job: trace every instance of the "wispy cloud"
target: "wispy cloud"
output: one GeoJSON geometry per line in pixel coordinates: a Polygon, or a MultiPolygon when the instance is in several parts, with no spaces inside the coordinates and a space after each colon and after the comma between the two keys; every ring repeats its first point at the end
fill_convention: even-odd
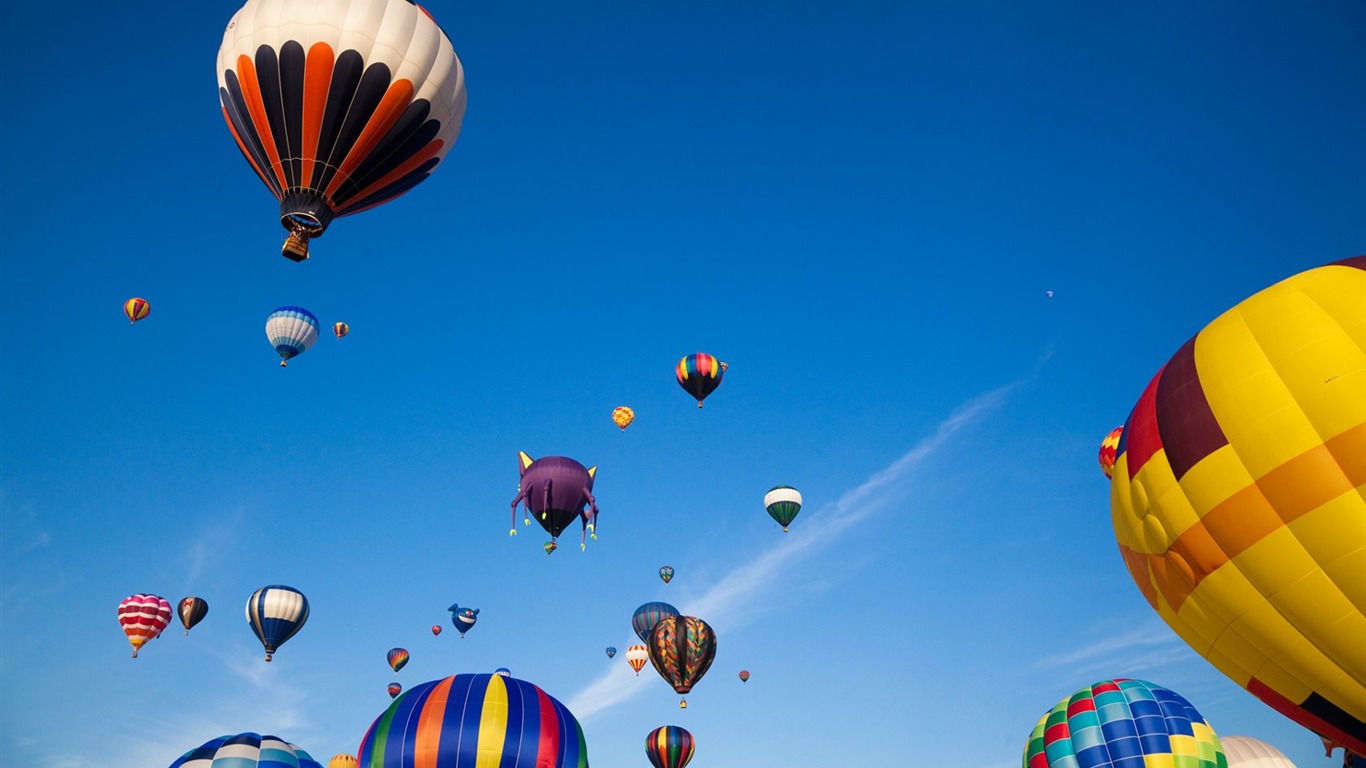
{"type": "Polygon", "coordinates": [[[1066,668],[1075,676],[1085,677],[1089,675],[1098,679],[1114,676],[1115,670],[1122,670],[1124,675],[1133,675],[1160,669],[1168,669],[1175,665],[1192,659],[1192,650],[1160,620],[1154,619],[1119,633],[1107,628],[1097,630],[1104,637],[1096,642],[1036,661],[1032,668],[1042,670],[1066,668]]]}
{"type": "MultiPolygon", "coordinates": [[[[785,537],[775,546],[716,580],[716,585],[686,607],[689,614],[707,617],[708,622],[734,627],[745,623],[745,615],[741,609],[754,601],[754,597],[797,562],[831,546],[840,535],[878,513],[899,495],[887,492],[964,430],[999,408],[1009,395],[1025,382],[1016,382],[970,400],[959,407],[928,436],[895,461],[811,516],[804,535],[800,537],[785,537]]],[[[624,667],[617,665],[571,698],[567,705],[581,721],[631,698],[644,689],[630,684],[631,676],[624,667]]]]}
{"type": "Polygon", "coordinates": [[[244,511],[239,509],[230,514],[217,519],[184,547],[182,558],[186,566],[185,588],[192,590],[211,566],[228,558],[236,545],[238,536],[243,527],[244,511]]]}

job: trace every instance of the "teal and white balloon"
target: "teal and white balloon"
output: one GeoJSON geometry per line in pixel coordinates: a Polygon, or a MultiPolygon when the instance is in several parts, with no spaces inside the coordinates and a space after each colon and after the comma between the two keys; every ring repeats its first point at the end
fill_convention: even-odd
{"type": "Polygon", "coordinates": [[[781,485],[773,488],[764,496],[764,503],[766,510],[771,517],[783,527],[784,532],[788,531],[788,526],[800,511],[802,504],[802,496],[796,489],[790,486],[781,485]]]}
{"type": "Polygon", "coordinates": [[[257,590],[249,599],[246,605],[246,618],[253,631],[261,642],[266,653],[265,660],[269,662],[277,648],[297,633],[307,621],[310,611],[308,600],[299,590],[281,585],[270,585],[257,590]]]}
{"type": "Polygon", "coordinates": [[[298,306],[285,306],[277,309],[268,316],[265,327],[266,334],[270,342],[282,359],[280,366],[285,367],[288,360],[301,354],[313,346],[319,335],[319,322],[316,316],[308,310],[298,306]]]}
{"type": "Polygon", "coordinates": [[[187,752],[171,764],[169,768],[211,768],[215,766],[230,766],[237,768],[320,768],[323,767],[304,750],[273,735],[263,735],[255,733],[243,733],[217,737],[187,752]]]}

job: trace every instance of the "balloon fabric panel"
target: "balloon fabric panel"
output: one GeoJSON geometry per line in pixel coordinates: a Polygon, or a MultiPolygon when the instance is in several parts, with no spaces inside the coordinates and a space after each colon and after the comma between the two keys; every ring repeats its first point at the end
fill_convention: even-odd
{"type": "Polygon", "coordinates": [[[1359,751],[1366,751],[1366,581],[1366,428],[1366,284],[1366,257],[1358,257],[1304,272],[1251,296],[1207,325],[1158,372],[1135,405],[1121,437],[1111,491],[1112,517],[1120,549],[1132,577],[1153,608],[1189,645],[1237,683],[1293,720],[1359,751]]]}
{"type": "Polygon", "coordinates": [[[186,753],[171,764],[170,768],[323,768],[307,752],[272,735],[260,735],[253,732],[217,737],[186,753]]]}

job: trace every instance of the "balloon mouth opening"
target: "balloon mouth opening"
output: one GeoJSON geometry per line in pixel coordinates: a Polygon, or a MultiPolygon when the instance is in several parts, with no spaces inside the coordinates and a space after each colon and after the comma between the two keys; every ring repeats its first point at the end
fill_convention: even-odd
{"type": "Polygon", "coordinates": [[[305,212],[288,212],[281,215],[281,224],[291,232],[305,236],[310,238],[320,236],[326,228],[326,224],[313,214],[305,212]]]}

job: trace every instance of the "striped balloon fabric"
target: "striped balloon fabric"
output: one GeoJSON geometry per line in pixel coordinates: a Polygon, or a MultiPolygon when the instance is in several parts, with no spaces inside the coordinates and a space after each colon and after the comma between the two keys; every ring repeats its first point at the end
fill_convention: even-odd
{"type": "Polygon", "coordinates": [[[530,682],[495,674],[461,674],[417,685],[401,695],[374,721],[361,743],[358,757],[361,768],[550,768],[588,768],[586,741],[579,723],[564,705],[530,682]]]}
{"type": "Polygon", "coordinates": [[[658,601],[653,601],[640,605],[632,615],[632,628],[642,641],[648,643],[650,631],[662,619],[668,616],[675,616],[679,615],[678,609],[670,604],[658,601]]]}
{"type": "Polygon", "coordinates": [[[393,648],[387,652],[387,660],[396,675],[408,662],[410,657],[409,652],[405,649],[401,648],[393,648]]]}
{"type": "Polygon", "coordinates": [[[150,305],[145,299],[135,297],[127,300],[124,305],[124,309],[125,315],[130,319],[130,325],[147,317],[150,311],[150,305]]]}
{"type": "Polygon", "coordinates": [[[307,752],[272,735],[261,735],[254,733],[242,733],[235,735],[226,735],[213,739],[186,753],[170,765],[169,768],[323,768],[307,752]]]}
{"type": "Polygon", "coordinates": [[[1229,766],[1217,736],[1203,717],[1183,697],[1167,689],[1144,681],[1119,678],[1095,683],[1060,701],[1038,721],[1027,743],[1022,759],[1022,768],[1225,768],[1229,766]]]}
{"type": "Polygon", "coordinates": [[[299,631],[308,619],[310,608],[306,597],[296,589],[281,585],[269,585],[258,590],[248,599],[245,610],[247,621],[263,645],[267,662],[271,661],[275,650],[299,631]]]}
{"type": "Polygon", "coordinates": [[[133,649],[132,657],[137,658],[139,649],[149,640],[158,637],[171,621],[172,615],[171,605],[167,599],[156,595],[139,593],[132,595],[121,601],[117,613],[118,620],[133,649]]]}
{"type": "Polygon", "coordinates": [[[682,358],[676,367],[676,378],[680,386],[697,400],[699,409],[703,407],[703,400],[720,386],[727,364],[707,353],[695,353],[682,358]]]}
{"type": "Polygon", "coordinates": [[[655,768],[685,768],[692,758],[695,750],[695,744],[692,734],[682,727],[669,725],[656,728],[646,737],[645,746],[646,756],[655,768]]]}
{"type": "Polygon", "coordinates": [[[309,310],[295,306],[284,306],[277,309],[268,316],[265,327],[266,334],[270,342],[282,359],[281,366],[285,368],[287,361],[310,349],[319,337],[319,321],[309,310]]]}

